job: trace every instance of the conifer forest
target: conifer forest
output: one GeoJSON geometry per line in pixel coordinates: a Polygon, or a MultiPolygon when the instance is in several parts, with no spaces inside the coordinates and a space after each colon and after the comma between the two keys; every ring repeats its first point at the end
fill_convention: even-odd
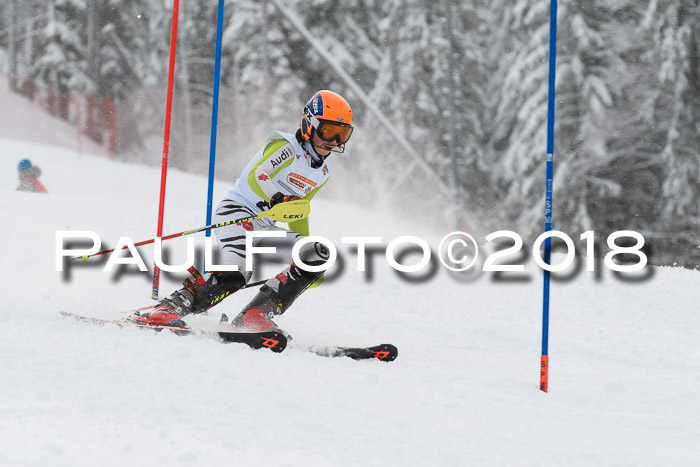
{"type": "MultiPolygon", "coordinates": [[[[335,166],[339,175],[324,195],[378,208],[438,229],[456,228],[481,234],[504,229],[514,230],[530,242],[542,232],[544,209],[550,2],[545,0],[231,0],[225,1],[217,153],[217,178],[232,181],[264,142],[269,129],[296,132],[304,103],[320,88],[340,92],[353,107],[355,133],[335,166]],[[399,140],[289,19],[289,13],[299,19],[316,44],[326,50],[404,138],[399,140]]],[[[634,230],[643,234],[650,263],[700,269],[700,0],[560,0],[557,39],[553,226],[577,240],[582,232],[594,230],[602,241],[613,231],[634,230]]],[[[154,165],[160,164],[172,17],[172,0],[4,0],[0,24],[0,61],[11,90],[45,105],[46,111],[80,125],[86,135],[110,147],[114,158],[154,165]]],[[[218,1],[184,0],[180,2],[171,145],[171,166],[202,174],[208,171],[218,1]]]]}

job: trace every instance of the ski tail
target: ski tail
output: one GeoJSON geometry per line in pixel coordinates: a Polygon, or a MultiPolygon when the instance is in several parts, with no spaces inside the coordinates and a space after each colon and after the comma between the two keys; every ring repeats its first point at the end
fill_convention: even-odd
{"type": "Polygon", "coordinates": [[[106,324],[115,325],[122,327],[134,327],[144,329],[149,329],[157,332],[167,330],[179,335],[190,335],[195,334],[213,336],[226,343],[243,343],[254,349],[268,349],[277,353],[281,352],[285,349],[288,342],[288,334],[279,329],[272,329],[265,331],[250,331],[240,328],[229,326],[230,329],[222,330],[217,332],[201,331],[197,331],[187,327],[180,327],[160,325],[153,325],[145,324],[128,319],[118,320],[114,320],[94,317],[77,314],[64,311],[60,311],[60,315],[80,321],[101,326],[106,324]]]}
{"type": "Polygon", "coordinates": [[[167,330],[175,332],[176,334],[183,335],[191,334],[193,330],[186,327],[181,327],[161,325],[150,325],[134,321],[128,318],[119,320],[114,320],[89,316],[63,311],[59,313],[65,317],[72,318],[78,321],[99,325],[112,324],[122,327],[133,327],[149,329],[157,331],[167,330]]]}

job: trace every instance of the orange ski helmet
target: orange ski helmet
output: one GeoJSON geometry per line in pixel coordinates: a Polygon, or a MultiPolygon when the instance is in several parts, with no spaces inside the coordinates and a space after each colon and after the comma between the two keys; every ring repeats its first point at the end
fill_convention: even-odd
{"type": "Polygon", "coordinates": [[[352,123],[352,111],[346,100],[341,96],[333,91],[325,90],[321,90],[316,93],[307,103],[304,109],[301,124],[301,134],[305,141],[309,141],[312,134],[312,128],[315,129],[319,137],[326,141],[336,141],[339,147],[343,147],[345,143],[349,140],[353,130],[352,123]]]}

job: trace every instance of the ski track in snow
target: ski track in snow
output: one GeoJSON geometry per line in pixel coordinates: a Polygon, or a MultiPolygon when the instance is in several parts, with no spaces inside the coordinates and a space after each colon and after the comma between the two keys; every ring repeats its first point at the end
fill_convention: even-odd
{"type": "MultiPolygon", "coordinates": [[[[55,272],[56,230],[94,230],[111,248],[122,235],[139,242],[155,234],[160,169],[114,162],[54,146],[0,139],[0,229],[3,233],[4,305],[0,311],[0,466],[243,465],[262,464],[318,466],[531,465],[700,465],[700,367],[697,271],[655,267],[652,279],[637,283],[622,282],[605,270],[600,281],[583,272],[568,282],[553,282],[551,295],[550,394],[538,390],[541,329],[542,276],[531,263],[526,268],[531,281],[499,283],[483,272],[473,282],[459,283],[441,267],[431,280],[418,284],[401,281],[380,254],[374,257],[371,278],[356,271],[356,256],[340,243],[340,236],[381,235],[384,244],[401,235],[419,235],[436,248],[441,236],[388,215],[322,199],[313,201],[311,232],[334,240],[346,262],[341,278],[305,293],[277,322],[301,344],[373,345],[387,342],[399,346],[399,358],[393,363],[322,358],[291,348],[279,355],[234,344],[225,345],[208,338],[84,324],[60,317],[59,310],[119,319],[121,311],[150,304],[150,275],[128,268],[120,274],[102,272],[103,262],[71,264],[69,275],[55,272]],[[41,167],[49,196],[16,192],[16,163],[25,156],[41,167]]],[[[206,179],[174,170],[169,173],[164,233],[176,232],[204,225],[206,179]]],[[[191,317],[192,327],[214,327],[223,311],[233,317],[255,292],[244,289],[203,316],[191,317]]],[[[184,240],[171,240],[171,265],[185,261],[184,240]]],[[[172,292],[185,275],[166,275],[161,284],[161,296],[172,292]]],[[[215,200],[221,200],[232,181],[216,181],[215,200]]],[[[153,264],[151,247],[140,248],[147,266],[153,264]]],[[[275,273],[282,267],[265,264],[261,278],[275,273]]]]}

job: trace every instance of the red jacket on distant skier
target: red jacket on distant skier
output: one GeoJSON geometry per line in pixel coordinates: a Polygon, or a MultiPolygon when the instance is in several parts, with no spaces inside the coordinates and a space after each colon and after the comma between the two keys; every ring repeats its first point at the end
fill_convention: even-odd
{"type": "Polygon", "coordinates": [[[33,165],[28,159],[23,159],[18,165],[18,171],[20,183],[17,189],[19,191],[24,191],[40,193],[49,193],[45,187],[39,180],[41,173],[41,169],[37,166],[33,165]]]}

